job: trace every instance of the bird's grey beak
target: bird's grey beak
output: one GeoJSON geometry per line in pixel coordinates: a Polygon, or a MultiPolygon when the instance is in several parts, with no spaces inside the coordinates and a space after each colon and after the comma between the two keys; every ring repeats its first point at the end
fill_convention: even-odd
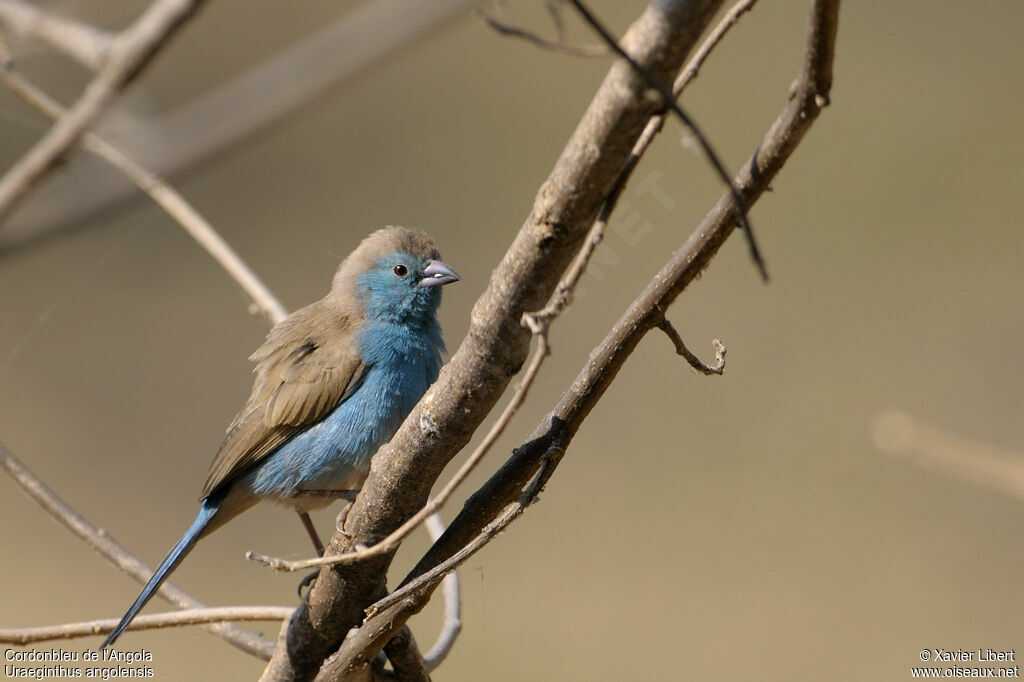
{"type": "Polygon", "coordinates": [[[427,287],[440,286],[461,280],[458,274],[442,261],[438,260],[431,260],[423,272],[418,285],[427,287]]]}

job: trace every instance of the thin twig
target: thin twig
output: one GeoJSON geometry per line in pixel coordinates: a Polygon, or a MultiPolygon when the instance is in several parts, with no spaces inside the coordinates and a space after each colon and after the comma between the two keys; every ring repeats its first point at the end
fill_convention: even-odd
{"type": "Polygon", "coordinates": [[[585,57],[597,57],[610,55],[610,51],[603,45],[577,45],[564,42],[560,40],[556,41],[551,41],[523,28],[508,25],[487,14],[478,8],[474,8],[472,15],[490,28],[502,35],[519,38],[527,41],[540,48],[572,56],[585,57]]]}
{"type": "Polygon", "coordinates": [[[723,182],[728,188],[737,210],[737,217],[746,237],[751,257],[764,280],[768,281],[768,273],[749,222],[745,205],[737,189],[730,179],[730,175],[703,133],[690,116],[682,109],[669,89],[655,78],[621,47],[611,34],[580,0],[570,0],[584,19],[620,57],[627,61],[637,74],[652,88],[660,94],[665,105],[690,129],[702,150],[723,182]]]}
{"type": "MultiPolygon", "coordinates": [[[[86,149],[100,157],[119,170],[148,195],[189,233],[242,288],[251,299],[257,310],[273,323],[281,322],[287,315],[287,311],[268,288],[198,211],[178,192],[162,178],[143,167],[117,148],[95,133],[88,132],[83,135],[82,142],[86,149]]],[[[58,103],[26,79],[5,65],[0,64],[0,79],[14,92],[47,116],[54,119],[60,118],[65,112],[58,103]]]]}
{"type": "MultiPolygon", "coordinates": [[[[213,623],[259,621],[279,621],[288,619],[295,609],[291,607],[267,606],[234,606],[230,607],[209,607],[138,616],[129,626],[129,630],[144,630],[213,623]]],[[[68,639],[107,634],[120,622],[118,618],[107,619],[51,626],[16,629],[0,629],[0,642],[22,645],[37,642],[68,639]]]]}
{"type": "MultiPolygon", "coordinates": [[[[446,575],[442,585],[444,604],[444,616],[442,628],[433,646],[423,656],[425,668],[428,672],[437,668],[444,660],[451,650],[461,630],[461,594],[460,583],[455,572],[446,575]]],[[[432,541],[436,541],[446,529],[438,513],[426,518],[425,524],[432,541]]]]}
{"type": "Polygon", "coordinates": [[[94,71],[100,70],[106,62],[114,39],[113,35],[107,32],[50,11],[42,10],[32,4],[18,0],[0,0],[0,22],[13,33],[25,38],[39,40],[67,54],[94,71]]]}
{"type": "Polygon", "coordinates": [[[602,240],[610,217],[624,188],[630,173],[624,168],[616,180],[573,263],[560,280],[548,302],[542,310],[523,314],[522,322],[535,335],[545,334],[552,320],[562,313],[572,302],[574,293],[580,279],[584,273],[596,249],[602,240]]]}
{"type": "MultiPolygon", "coordinates": [[[[677,99],[688,85],[696,78],[700,68],[731,27],[735,25],[741,15],[750,9],[757,0],[742,0],[729,10],[701,45],[674,82],[672,92],[673,98],[677,99]]],[[[664,112],[651,117],[634,146],[620,175],[619,181],[623,186],[654,138],[662,130],[666,117],[664,112]]]]}
{"type": "MultiPolygon", "coordinates": [[[[29,497],[36,502],[57,521],[85,542],[96,552],[114,566],[141,582],[147,582],[153,571],[131,554],[102,530],[92,525],[70,507],[51,489],[14,456],[4,444],[0,441],[0,465],[29,497]]],[[[255,634],[229,624],[209,624],[208,629],[241,650],[265,660],[269,658],[274,649],[274,644],[255,634]]],[[[167,581],[162,585],[157,594],[170,603],[181,608],[192,609],[202,609],[207,607],[167,581]]]]}
{"type": "Polygon", "coordinates": [[[903,412],[889,411],[877,415],[872,426],[872,439],[878,449],[893,455],[907,457],[918,465],[1024,500],[1024,454],[1000,449],[989,444],[965,439],[917,421],[903,412]]]}
{"type": "Polygon", "coordinates": [[[710,366],[705,364],[687,348],[683,340],[671,323],[667,318],[663,318],[657,325],[669,338],[674,344],[677,354],[685,358],[692,368],[706,375],[720,375],[724,372],[726,348],[719,339],[713,339],[712,344],[715,349],[716,365],[710,366]]]}
{"type": "Polygon", "coordinates": [[[741,0],[730,8],[711,32],[687,64],[674,83],[672,90],[673,98],[677,99],[681,93],[697,76],[701,67],[715,47],[719,44],[726,34],[738,21],[741,15],[751,10],[758,0],[741,0]]]}
{"type": "Polygon", "coordinates": [[[0,180],[0,224],[12,212],[17,202],[27,194],[61,158],[71,150],[87,129],[184,21],[197,9],[202,0],[155,0],[138,19],[115,37],[103,68],[85,89],[78,101],[51,128],[39,141],[14,164],[0,180]]]}

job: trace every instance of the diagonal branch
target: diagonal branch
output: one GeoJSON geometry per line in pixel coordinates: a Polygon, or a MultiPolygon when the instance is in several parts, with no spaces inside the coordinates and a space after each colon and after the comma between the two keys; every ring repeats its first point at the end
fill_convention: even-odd
{"type": "MultiPolygon", "coordinates": [[[[434,384],[391,441],[373,459],[370,474],[350,512],[347,527],[351,538],[336,535],[327,551],[334,554],[356,544],[372,545],[395,529],[426,503],[431,486],[450,459],[470,438],[527,357],[531,333],[519,325],[523,313],[540,308],[548,300],[565,268],[576,254],[647,121],[659,105],[643,96],[648,86],[625,61],[616,60],[548,178],[539,191],[533,209],[473,310],[468,335],[434,384]]],[[[389,553],[358,564],[322,569],[306,605],[300,606],[262,679],[309,679],[349,630],[363,622],[363,610],[384,594],[387,568],[393,555],[389,553]]],[[[621,44],[646,71],[664,82],[673,77],[720,4],[718,0],[659,0],[651,4],[625,34],[621,44]]]]}
{"type": "Polygon", "coordinates": [[[102,30],[46,10],[42,10],[32,4],[18,0],[0,0],[0,23],[12,32],[24,38],[37,39],[69,55],[81,63],[95,71],[100,70],[106,62],[115,36],[102,30]]]}
{"type": "MultiPolygon", "coordinates": [[[[119,149],[95,133],[86,132],[82,138],[85,148],[100,157],[123,173],[182,226],[184,230],[200,244],[242,288],[252,300],[252,305],[273,323],[281,322],[288,312],[262,281],[208,222],[181,194],[159,176],[143,167],[119,149]]],[[[7,66],[0,63],[0,80],[30,104],[51,118],[58,119],[66,113],[57,102],[7,66]]]]}
{"type": "Polygon", "coordinates": [[[506,24],[489,15],[478,8],[472,12],[474,17],[499,34],[522,39],[540,48],[572,56],[585,57],[592,57],[607,56],[612,53],[603,45],[577,45],[558,40],[554,41],[546,39],[526,29],[506,24]]]}
{"type": "Polygon", "coordinates": [[[666,107],[690,130],[704,154],[728,189],[737,209],[737,218],[744,231],[750,254],[764,281],[769,279],[767,269],[748,219],[746,206],[740,194],[729,178],[728,172],[707,138],[692,118],[679,105],[673,92],[666,87],[664,83],[637,63],[618,43],[581,0],[570,0],[584,19],[612,49],[630,64],[650,87],[660,95],[666,107]]]}
{"type": "Polygon", "coordinates": [[[53,165],[69,152],[88,128],[130,81],[148,62],[173,34],[198,8],[203,0],[155,0],[138,19],[114,39],[105,64],[74,105],[0,180],[0,224],[9,215],[16,205],[42,178],[53,165]]]}
{"type": "Polygon", "coordinates": [[[344,672],[367,660],[367,652],[376,651],[393,636],[395,622],[404,622],[423,608],[429,600],[431,593],[444,578],[500,534],[532,504],[536,501],[564,453],[560,445],[552,444],[544,455],[539,473],[519,498],[511,504],[471,542],[447,560],[396,590],[367,609],[367,621],[346,639],[337,655],[327,661],[315,679],[317,682],[342,679],[344,672]]]}
{"type": "MultiPolygon", "coordinates": [[[[442,538],[434,544],[404,580],[403,585],[411,584],[447,562],[475,542],[504,510],[519,498],[523,489],[542,466],[547,474],[556,462],[543,466],[551,447],[564,449],[644,335],[659,325],[667,308],[691,281],[703,270],[736,225],[735,206],[729,194],[723,195],[694,232],[633,302],[601,344],[589,355],[589,360],[551,413],[535,430],[533,439],[516,449],[511,458],[467,501],[442,538]]],[[[795,149],[828,100],[840,0],[815,0],[812,6],[803,66],[784,109],[769,129],[751,160],[733,180],[748,206],[754,205],[795,149]]],[[[370,619],[377,626],[379,617],[388,614],[390,627],[398,627],[429,600],[433,580],[402,601],[370,619]]]]}
{"type": "MultiPolygon", "coordinates": [[[[141,582],[145,582],[152,574],[152,570],[132,555],[104,531],[92,525],[71,508],[37,477],[0,441],[0,465],[29,497],[35,501],[57,521],[81,539],[111,564],[141,582]]],[[[208,629],[243,651],[264,659],[269,658],[274,644],[255,634],[225,623],[207,625],[208,629]]],[[[164,583],[156,594],[170,603],[185,609],[204,609],[204,605],[170,583],[164,583]]]]}

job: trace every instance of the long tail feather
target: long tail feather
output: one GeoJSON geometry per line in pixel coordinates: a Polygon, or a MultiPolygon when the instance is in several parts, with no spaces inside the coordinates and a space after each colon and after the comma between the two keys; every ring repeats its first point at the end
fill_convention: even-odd
{"type": "Polygon", "coordinates": [[[188,554],[195,545],[220,507],[221,498],[214,500],[207,498],[195,520],[158,567],[139,595],[115,627],[100,646],[101,650],[113,644],[126,629],[139,612],[152,597],[170,574],[188,554]]]}

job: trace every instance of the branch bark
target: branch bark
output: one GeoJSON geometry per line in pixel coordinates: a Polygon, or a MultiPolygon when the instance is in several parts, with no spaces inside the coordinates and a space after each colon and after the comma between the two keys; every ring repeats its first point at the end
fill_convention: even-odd
{"type": "MultiPolygon", "coordinates": [[[[425,504],[431,486],[449,460],[466,443],[525,361],[531,334],[519,324],[522,314],[542,307],[577,250],[626,161],[635,142],[659,103],[645,96],[646,84],[624,60],[616,60],[536,199],[534,207],[473,310],[468,335],[432,387],[389,444],[374,457],[371,473],[349,514],[348,529],[352,537],[335,536],[327,551],[334,554],[357,544],[372,545],[389,534],[425,504]]],[[[322,570],[306,606],[298,608],[285,637],[264,673],[263,680],[312,679],[326,656],[338,646],[347,631],[363,622],[363,610],[384,594],[386,574],[393,552],[359,564],[322,570]]],[[[652,3],[621,39],[622,46],[652,76],[669,83],[720,4],[719,0],[661,1],[652,3]]]]}

